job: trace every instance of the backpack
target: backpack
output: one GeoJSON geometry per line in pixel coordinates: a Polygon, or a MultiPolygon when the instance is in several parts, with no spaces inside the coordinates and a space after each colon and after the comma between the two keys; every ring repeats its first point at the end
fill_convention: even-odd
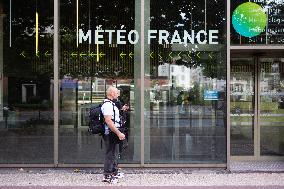
{"type": "Polygon", "coordinates": [[[104,118],[103,114],[101,110],[102,104],[97,105],[99,106],[92,107],[90,108],[89,115],[89,127],[88,131],[92,134],[96,134],[103,135],[105,133],[104,118]]]}
{"type": "MultiPolygon", "coordinates": [[[[104,116],[101,110],[102,105],[107,102],[112,102],[110,101],[106,101],[97,106],[93,107],[90,108],[89,115],[89,127],[88,131],[92,134],[95,134],[104,135],[105,131],[105,125],[104,116]]],[[[115,112],[114,108],[114,104],[113,107],[113,111],[115,112]]]]}

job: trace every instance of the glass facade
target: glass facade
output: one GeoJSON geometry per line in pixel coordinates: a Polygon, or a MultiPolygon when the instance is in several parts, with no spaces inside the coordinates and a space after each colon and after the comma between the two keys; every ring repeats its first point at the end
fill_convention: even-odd
{"type": "Polygon", "coordinates": [[[0,166],[30,164],[57,166],[102,166],[104,155],[104,147],[100,136],[88,134],[88,114],[90,107],[95,106],[102,102],[109,86],[116,86],[120,92],[119,100],[131,107],[127,113],[128,147],[122,151],[120,162],[128,166],[194,166],[226,166],[229,157],[254,157],[257,161],[263,157],[283,157],[284,150],[282,113],[283,105],[283,57],[279,56],[284,52],[283,42],[284,36],[283,0],[273,0],[266,3],[260,0],[250,1],[262,7],[267,17],[264,30],[254,37],[241,36],[232,24],[233,15],[238,6],[247,2],[241,0],[228,2],[220,0],[189,1],[155,0],[128,0],[124,1],[112,0],[83,1],[79,0],[42,1],[34,0],[1,0],[0,6],[0,166]],[[54,27],[59,22],[59,40],[56,39],[54,27]],[[60,15],[54,17],[54,7],[57,3],[60,15]],[[52,51],[59,45],[58,57],[52,51]],[[58,67],[59,79],[55,75],[58,67]],[[232,15],[228,21],[227,15],[232,15]],[[226,7],[230,7],[229,14],[226,7]],[[59,86],[59,93],[55,92],[59,86]]]}

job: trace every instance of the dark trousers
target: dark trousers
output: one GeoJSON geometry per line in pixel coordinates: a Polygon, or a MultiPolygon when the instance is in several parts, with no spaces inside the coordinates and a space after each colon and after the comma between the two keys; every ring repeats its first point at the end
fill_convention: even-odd
{"type": "Polygon", "coordinates": [[[115,134],[111,133],[107,135],[104,135],[103,137],[105,145],[105,151],[104,168],[104,175],[116,174],[118,170],[117,164],[118,166],[118,157],[119,147],[117,143],[115,141],[114,135],[115,134]]]}

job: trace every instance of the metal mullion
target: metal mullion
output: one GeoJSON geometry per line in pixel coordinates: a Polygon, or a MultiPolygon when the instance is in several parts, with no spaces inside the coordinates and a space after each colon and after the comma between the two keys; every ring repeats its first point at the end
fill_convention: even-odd
{"type": "MultiPolygon", "coordinates": [[[[76,167],[85,168],[91,168],[89,167],[96,168],[103,168],[104,166],[104,164],[93,164],[89,163],[91,164],[58,164],[58,167],[61,168],[72,168],[76,167]]],[[[121,164],[120,162],[119,167],[126,168],[136,168],[140,167],[140,164],[121,164]]]]}
{"type": "Polygon", "coordinates": [[[54,164],[26,164],[22,163],[24,164],[0,164],[0,167],[3,168],[20,168],[18,167],[25,168],[40,168],[38,167],[45,168],[54,168],[54,164]]]}
{"type": "Polygon", "coordinates": [[[231,1],[227,1],[227,40],[227,62],[227,81],[226,88],[227,98],[226,96],[227,104],[227,120],[226,124],[227,130],[226,135],[227,133],[227,169],[230,170],[230,160],[231,162],[230,156],[231,158],[230,152],[231,154],[230,147],[230,131],[231,127],[230,112],[230,68],[231,60],[230,62],[231,56],[231,52],[230,33],[230,26],[231,22],[230,15],[230,11],[231,1]]]}
{"type": "Polygon", "coordinates": [[[258,160],[260,156],[260,85],[261,69],[261,63],[260,65],[259,57],[256,58],[257,71],[256,76],[257,74],[257,125],[255,125],[255,138],[256,136],[255,150],[256,154],[255,155],[256,159],[258,160]]]}
{"type": "Polygon", "coordinates": [[[141,88],[141,101],[140,112],[141,130],[141,149],[140,153],[141,163],[141,167],[144,167],[145,165],[144,155],[145,151],[145,147],[144,142],[145,144],[144,133],[144,98],[145,88],[144,84],[145,66],[144,52],[145,44],[145,35],[144,31],[145,29],[144,27],[145,23],[144,12],[145,0],[141,0],[141,5],[140,9],[141,17],[140,23],[141,22],[140,32],[141,38],[141,49],[140,53],[141,61],[141,70],[140,74],[141,88]]]}
{"type": "MultiPolygon", "coordinates": [[[[284,161],[284,157],[276,156],[275,157],[271,156],[262,156],[258,159],[257,160],[258,161],[284,161]]],[[[232,156],[231,159],[235,161],[256,161],[256,159],[254,156],[232,156]]]]}
{"type": "Polygon", "coordinates": [[[253,156],[255,160],[257,157],[257,126],[259,122],[259,108],[258,104],[259,86],[259,80],[258,75],[259,77],[258,70],[259,70],[258,67],[257,57],[253,57],[254,65],[254,99],[254,118],[253,133],[253,137],[254,145],[253,143],[254,150],[254,154],[253,156]]]}
{"type": "Polygon", "coordinates": [[[56,167],[58,164],[58,138],[59,118],[59,71],[59,24],[59,2],[58,0],[54,0],[54,43],[53,41],[54,49],[53,53],[54,61],[54,104],[53,102],[54,106],[54,166],[56,167]]]}
{"type": "Polygon", "coordinates": [[[249,49],[256,50],[280,50],[284,49],[284,46],[282,45],[266,45],[268,46],[262,45],[253,45],[255,46],[249,45],[241,45],[243,46],[238,45],[237,45],[230,46],[230,49],[243,50],[251,50],[249,49]]]}
{"type": "MultiPolygon", "coordinates": [[[[226,164],[185,164],[179,163],[181,164],[145,164],[144,167],[151,168],[199,168],[226,168],[226,164]]],[[[47,168],[53,168],[55,164],[0,164],[1,168],[16,168],[21,167],[28,168],[40,168],[38,167],[47,168]]],[[[64,164],[60,163],[55,167],[64,168],[71,168],[75,167],[86,168],[92,167],[97,168],[102,168],[104,164],[64,164]]],[[[120,167],[125,168],[137,168],[141,167],[141,164],[137,163],[138,164],[120,164],[120,167]]],[[[276,157],[272,159],[271,158],[270,156],[264,156],[263,158],[265,161],[268,157],[270,161],[271,160],[275,159],[276,160],[283,160],[283,157],[276,157]]]]}
{"type": "MultiPolygon", "coordinates": [[[[183,163],[178,164],[174,164],[168,163],[170,164],[146,164],[142,167],[153,168],[186,168],[184,167],[191,168],[225,168],[226,166],[227,165],[223,163],[221,164],[181,164],[183,163]]],[[[90,167],[101,168],[105,165],[101,164],[58,164],[58,167],[63,168],[80,167],[84,168],[85,167],[90,167]]],[[[141,164],[118,164],[123,168],[137,168],[141,167],[141,164]]]]}
{"type": "Polygon", "coordinates": [[[261,161],[284,161],[284,156],[270,156],[264,155],[266,156],[260,156],[258,160],[261,161]]]}
{"type": "Polygon", "coordinates": [[[166,164],[145,164],[144,167],[149,168],[225,168],[228,166],[225,164],[181,164],[183,163],[179,164],[174,164],[168,163],[166,164]]]}

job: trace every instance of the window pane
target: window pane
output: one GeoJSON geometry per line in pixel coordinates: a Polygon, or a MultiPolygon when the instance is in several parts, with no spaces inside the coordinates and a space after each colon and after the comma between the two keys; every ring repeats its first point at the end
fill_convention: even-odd
{"type": "Polygon", "coordinates": [[[60,24],[61,46],[60,77],[60,117],[59,150],[59,163],[103,163],[104,155],[104,145],[100,136],[88,134],[88,112],[91,106],[95,106],[102,102],[105,97],[106,89],[112,85],[117,87],[120,91],[120,100],[130,105],[130,110],[127,114],[127,126],[129,129],[128,147],[121,152],[121,156],[120,163],[140,163],[140,115],[139,106],[140,102],[139,87],[136,83],[140,73],[140,63],[134,64],[134,60],[139,60],[139,45],[134,46],[128,42],[127,36],[120,41],[127,41],[126,44],[118,44],[118,30],[125,30],[124,35],[130,31],[135,29],[135,4],[133,0],[123,1],[107,1],[103,0],[95,1],[79,1],[78,14],[78,27],[86,36],[89,29],[92,33],[92,40],[90,45],[87,41],[83,41],[77,46],[76,40],[77,22],[77,15],[76,0],[60,0],[61,11],[60,24]],[[101,32],[103,44],[95,44],[95,30],[114,30],[110,37],[109,33],[101,32]]]}
{"type": "Polygon", "coordinates": [[[284,21],[283,12],[284,14],[284,8],[283,1],[276,0],[264,1],[253,1],[249,2],[244,0],[235,0],[231,2],[231,18],[232,22],[231,29],[231,44],[241,45],[242,44],[284,44],[284,31],[283,27],[284,21]],[[257,33],[256,36],[248,37],[244,37],[246,36],[240,34],[240,31],[248,30],[246,31],[250,33],[255,32],[260,28],[257,28],[263,24],[260,24],[262,18],[258,15],[259,11],[265,14],[263,18],[265,28],[257,33]],[[239,5],[245,6],[249,9],[244,12],[239,12],[242,17],[237,17],[237,11],[241,11],[237,7],[241,6],[239,5]],[[237,21],[238,26],[233,27],[233,21],[234,17],[237,21]],[[256,4],[262,7],[258,10],[253,4],[256,4]],[[246,3],[246,5],[243,4],[246,3]]]}
{"type": "Polygon", "coordinates": [[[231,110],[230,108],[231,124],[231,144],[230,142],[231,150],[231,155],[238,155],[236,156],[245,155],[254,155],[254,129],[255,107],[255,93],[254,95],[255,88],[254,84],[255,72],[254,62],[252,58],[231,58],[231,70],[230,97],[230,101],[231,110]]]}
{"type": "Polygon", "coordinates": [[[45,7],[53,7],[53,0],[40,1],[30,0],[15,0],[11,1],[5,0],[0,2],[0,102],[0,163],[10,164],[11,163],[53,163],[53,63],[52,55],[53,49],[53,10],[45,7]]]}
{"type": "Polygon", "coordinates": [[[284,89],[284,58],[260,58],[261,69],[260,80],[260,143],[260,154],[268,156],[284,156],[284,128],[283,115],[284,103],[283,105],[284,95],[283,93],[284,89]]]}
{"type": "Polygon", "coordinates": [[[183,1],[157,0],[152,2],[148,5],[146,2],[145,10],[150,5],[150,14],[145,13],[146,19],[146,29],[157,30],[157,32],[151,34],[151,45],[145,47],[145,75],[151,76],[145,80],[146,89],[145,94],[145,163],[224,163],[226,160],[226,85],[226,66],[225,33],[224,26],[226,25],[225,14],[225,5],[224,1],[183,1]],[[215,38],[211,40],[201,33],[205,32],[208,34],[214,30],[216,34],[215,38]],[[192,38],[186,42],[184,39],[186,30],[192,38]],[[149,25],[147,19],[151,21],[149,25]]]}

